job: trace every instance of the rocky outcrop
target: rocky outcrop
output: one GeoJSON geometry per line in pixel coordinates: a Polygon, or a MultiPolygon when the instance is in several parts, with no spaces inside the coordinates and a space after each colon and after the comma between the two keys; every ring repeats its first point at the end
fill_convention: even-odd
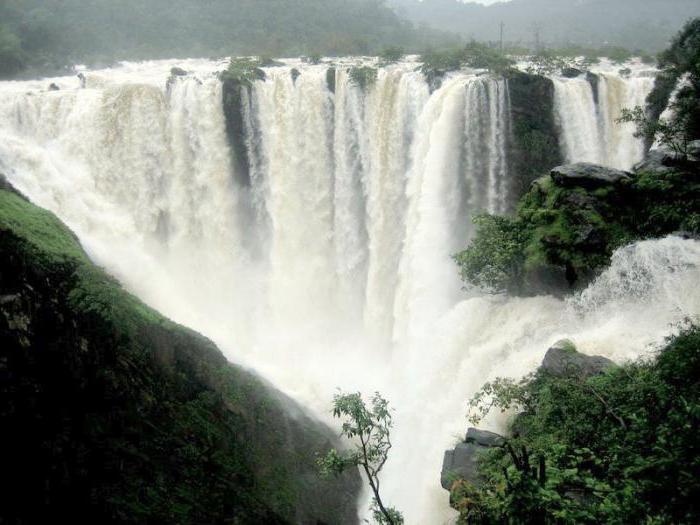
{"type": "Polygon", "coordinates": [[[570,67],[566,67],[564,68],[563,68],[561,73],[563,77],[568,78],[576,78],[582,75],[583,73],[584,72],[576,68],[570,67]]]}
{"type": "MultiPolygon", "coordinates": [[[[456,445],[454,449],[445,451],[441,475],[441,486],[447,490],[451,490],[456,481],[466,481],[477,488],[482,482],[482,478],[479,472],[479,461],[482,455],[491,449],[502,447],[506,444],[507,438],[499,434],[474,428],[469,428],[464,441],[456,445]]],[[[573,342],[566,339],[557,342],[549,348],[537,373],[540,378],[544,377],[565,378],[574,377],[581,380],[603,373],[613,367],[617,366],[613,361],[601,356],[589,356],[578,352],[573,342]]],[[[509,428],[513,436],[517,436],[520,432],[519,426],[524,413],[516,416],[509,428]]]]}
{"type": "Polygon", "coordinates": [[[30,204],[0,179],[0,440],[0,460],[5,478],[13,482],[0,493],[1,521],[11,523],[44,523],[79,519],[92,523],[245,523],[357,523],[356,502],[361,483],[357,472],[329,482],[318,477],[314,455],[337,445],[335,434],[304,412],[300,406],[247,371],[230,364],[210,340],[169,321],[121,289],[119,284],[90,262],[76,238],[55,216],[30,204]]]}
{"type": "Polygon", "coordinates": [[[481,454],[489,449],[502,446],[506,441],[503,437],[495,433],[474,428],[469,428],[464,442],[460,443],[452,450],[445,451],[441,475],[441,486],[448,491],[456,480],[465,480],[478,485],[480,478],[478,467],[478,461],[481,454]]]}
{"type": "Polygon", "coordinates": [[[574,376],[583,379],[600,374],[612,367],[616,366],[614,362],[602,356],[589,356],[578,352],[573,342],[569,340],[561,340],[554,344],[547,352],[539,370],[542,373],[557,377],[565,377],[574,376]]]}
{"type": "MultiPolygon", "coordinates": [[[[517,200],[526,192],[532,181],[552,167],[562,163],[563,159],[559,144],[559,134],[554,115],[554,85],[551,80],[542,76],[515,72],[507,79],[511,110],[511,126],[508,143],[509,168],[512,174],[510,193],[517,200]]],[[[510,204],[515,207],[515,201],[510,204]]]]}
{"type": "Polygon", "coordinates": [[[623,183],[631,181],[631,174],[627,172],[589,163],[576,163],[567,165],[555,167],[551,172],[551,177],[556,184],[564,188],[579,187],[590,189],[594,189],[610,185],[623,183]]]}

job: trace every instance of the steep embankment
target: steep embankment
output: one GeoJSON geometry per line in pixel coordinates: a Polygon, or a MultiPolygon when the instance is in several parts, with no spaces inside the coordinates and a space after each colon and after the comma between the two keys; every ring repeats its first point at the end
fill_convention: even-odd
{"type": "Polygon", "coordinates": [[[38,208],[16,193],[2,178],[0,189],[0,379],[3,473],[12,484],[2,492],[0,522],[33,523],[77,518],[98,523],[354,523],[359,477],[349,476],[333,482],[320,481],[315,472],[314,455],[332,444],[332,434],[291,402],[249,373],[231,365],[210,341],[165,319],[120,288],[119,284],[90,262],[76,238],[53,214],[38,208]]]}

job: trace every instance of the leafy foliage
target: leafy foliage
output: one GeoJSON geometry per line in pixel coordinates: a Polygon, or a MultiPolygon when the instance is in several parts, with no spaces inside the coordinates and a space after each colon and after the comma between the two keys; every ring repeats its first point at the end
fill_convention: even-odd
{"type": "Polygon", "coordinates": [[[520,201],[515,218],[481,216],[476,219],[476,235],[466,250],[455,256],[463,280],[493,293],[503,292],[524,293],[541,292],[539,278],[543,274],[562,275],[558,282],[566,280],[570,286],[578,286],[594,275],[597,270],[607,265],[614,250],[634,240],[663,236],[680,230],[697,234],[700,221],[700,183],[697,176],[697,168],[679,166],[672,169],[636,173],[628,183],[616,186],[610,185],[592,189],[560,187],[548,176],[537,179],[520,201]]]}
{"type": "Polygon", "coordinates": [[[364,54],[377,53],[390,46],[421,48],[430,43],[440,44],[454,38],[426,28],[418,29],[402,19],[382,1],[376,0],[278,0],[152,0],[148,2],[137,0],[3,0],[0,4],[0,23],[12,36],[9,59],[3,51],[6,47],[5,31],[0,32],[0,75],[14,75],[16,67],[9,68],[20,56],[23,66],[29,66],[40,72],[76,63],[107,65],[117,60],[126,60],[202,56],[243,56],[257,54],[280,56],[364,54]],[[22,47],[19,55],[16,45],[17,39],[22,47]]]}
{"type": "Polygon", "coordinates": [[[476,236],[468,248],[453,257],[459,266],[462,278],[466,282],[474,283],[490,292],[500,292],[508,290],[511,283],[520,279],[519,274],[522,270],[525,258],[524,251],[524,245],[527,238],[527,232],[519,222],[509,218],[490,215],[478,215],[473,221],[477,228],[476,236]]]}
{"type": "Polygon", "coordinates": [[[621,121],[634,123],[637,127],[637,136],[644,137],[650,146],[656,139],[663,145],[681,154],[686,154],[689,141],[700,139],[700,17],[688,22],[681,32],[676,36],[668,49],[659,55],[659,67],[661,71],[657,77],[655,86],[647,99],[647,105],[645,109],[638,107],[623,111],[621,121]],[[683,78],[684,83],[677,92],[669,108],[671,116],[666,120],[658,119],[670,101],[673,90],[683,78]]]}
{"type": "Polygon", "coordinates": [[[390,439],[390,430],[392,426],[392,417],[388,402],[377,393],[372,397],[370,408],[366,405],[360,393],[345,394],[339,393],[334,396],[332,414],[337,418],[343,418],[342,435],[354,443],[352,451],[342,453],[333,449],[317,460],[322,475],[338,475],[347,469],[353,467],[361,467],[367,478],[374,496],[372,511],[375,521],[381,525],[399,525],[403,523],[403,518],[400,512],[383,504],[379,491],[380,485],[379,475],[387,460],[392,445],[390,439]]]}
{"type": "Polygon", "coordinates": [[[439,51],[429,50],[421,54],[421,70],[425,77],[430,81],[438,79],[448,72],[468,67],[479,69],[486,69],[497,75],[505,75],[509,74],[514,63],[511,59],[497,49],[476,41],[472,41],[460,49],[448,49],[439,51]]]}
{"type": "Polygon", "coordinates": [[[369,66],[358,66],[350,69],[349,72],[350,79],[352,83],[360,88],[360,89],[365,90],[375,84],[378,76],[378,72],[377,69],[369,66]]]}
{"type": "Polygon", "coordinates": [[[479,524],[490,523],[530,524],[659,523],[690,524],[700,521],[700,480],[697,476],[700,466],[700,447],[695,434],[700,422],[700,329],[690,326],[669,340],[666,347],[653,359],[642,359],[610,370],[604,374],[584,379],[575,376],[554,377],[542,372],[521,381],[499,380],[486,386],[471,402],[480,417],[493,408],[518,410],[519,414],[511,423],[513,436],[503,448],[491,451],[480,461],[485,484],[477,487],[460,480],[452,488],[452,503],[461,512],[461,523],[479,524]]]}

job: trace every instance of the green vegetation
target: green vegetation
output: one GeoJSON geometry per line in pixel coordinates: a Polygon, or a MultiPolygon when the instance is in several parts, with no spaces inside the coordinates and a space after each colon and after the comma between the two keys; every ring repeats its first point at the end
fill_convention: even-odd
{"type": "Polygon", "coordinates": [[[664,146],[682,155],[687,155],[690,141],[700,139],[700,18],[689,21],[684,28],[674,39],[669,49],[659,55],[659,66],[661,70],[657,78],[654,90],[648,97],[646,110],[640,107],[624,110],[620,121],[636,123],[638,137],[644,137],[649,145],[657,140],[664,146]],[[659,120],[660,116],[668,104],[674,89],[683,77],[687,81],[676,94],[676,98],[670,104],[670,117],[666,120],[659,120]]]}
{"type": "Polygon", "coordinates": [[[377,69],[369,66],[357,66],[359,67],[354,67],[349,70],[350,81],[364,91],[375,84],[377,79],[378,73],[377,69]]]}
{"type": "Polygon", "coordinates": [[[269,65],[269,58],[267,61],[260,58],[235,58],[230,61],[228,68],[221,75],[222,81],[232,81],[244,86],[250,87],[255,80],[265,80],[266,76],[264,71],[260,68],[269,65]]]}
{"type": "Polygon", "coordinates": [[[0,368],[0,413],[3,472],[12,482],[2,496],[2,519],[12,523],[42,523],[69,520],[77,514],[92,523],[244,523],[341,522],[355,513],[354,499],[360,480],[350,477],[332,483],[315,481],[315,451],[328,446],[329,433],[283,397],[250,374],[231,365],[209,340],[169,321],[123,290],[118,283],[90,262],[76,238],[53,214],[35,207],[0,180],[0,368]]]}
{"type": "Polygon", "coordinates": [[[427,50],[421,56],[421,72],[432,85],[448,72],[457,70],[467,67],[479,69],[486,69],[497,76],[505,76],[511,74],[514,62],[503,53],[497,49],[475,41],[471,41],[465,47],[440,50],[427,50]]]}
{"type": "Polygon", "coordinates": [[[288,0],[282,3],[277,0],[210,0],[204,3],[193,0],[92,0],[3,0],[0,4],[0,75],[6,78],[27,69],[25,74],[51,73],[76,63],[108,65],[118,60],[134,60],[158,58],[266,55],[272,56],[333,55],[359,55],[376,54],[385,48],[398,46],[420,49],[430,44],[440,44],[453,40],[434,30],[420,29],[401,19],[381,0],[288,0]]]}
{"type": "Polygon", "coordinates": [[[392,46],[385,48],[380,52],[379,56],[383,63],[388,64],[394,63],[402,60],[405,55],[405,51],[404,48],[397,46],[392,46]]]}
{"type": "Polygon", "coordinates": [[[492,292],[537,293],[550,288],[564,288],[583,284],[608,262],[614,249],[634,240],[661,236],[677,231],[700,233],[700,184],[696,169],[677,168],[672,169],[643,171],[618,184],[605,184],[592,188],[576,185],[569,187],[556,182],[552,176],[545,176],[535,182],[521,200],[515,217],[478,216],[475,220],[477,230],[475,238],[465,251],[455,256],[465,282],[492,292]]]}
{"type": "Polygon", "coordinates": [[[671,339],[657,356],[612,368],[602,374],[584,378],[575,373],[554,377],[543,370],[520,381],[501,379],[487,385],[470,403],[472,420],[476,422],[493,408],[518,412],[511,425],[511,436],[504,446],[486,452],[479,461],[484,483],[478,486],[458,480],[452,485],[451,498],[453,506],[460,511],[460,524],[584,524],[607,523],[692,524],[700,522],[700,445],[697,439],[697,429],[700,425],[700,328],[690,326],[671,339]]]}
{"type": "Polygon", "coordinates": [[[395,509],[384,505],[379,492],[379,474],[387,461],[389,452],[392,446],[390,439],[390,430],[392,426],[392,417],[388,403],[378,392],[372,397],[370,409],[365,403],[360,393],[346,394],[340,393],[334,396],[332,414],[337,418],[343,418],[342,435],[353,442],[353,450],[346,452],[339,452],[333,448],[327,455],[319,458],[318,463],[323,476],[339,475],[349,468],[361,467],[366,476],[374,497],[372,509],[374,519],[380,525],[400,525],[404,522],[401,513],[395,509]]]}

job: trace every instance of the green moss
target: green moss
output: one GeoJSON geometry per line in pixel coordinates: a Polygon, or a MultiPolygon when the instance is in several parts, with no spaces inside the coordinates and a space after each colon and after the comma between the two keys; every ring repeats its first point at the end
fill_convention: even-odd
{"type": "MultiPolygon", "coordinates": [[[[629,184],[607,185],[594,189],[558,186],[551,176],[542,177],[533,182],[529,190],[521,199],[513,223],[522,231],[521,254],[510,254],[517,264],[511,267],[510,276],[499,275],[500,290],[520,291],[524,293],[554,292],[558,291],[542,283],[542,277],[556,288],[560,288],[565,282],[574,287],[586,284],[599,270],[607,265],[614,250],[634,240],[661,236],[681,230],[698,234],[700,223],[700,181],[695,170],[681,167],[673,170],[636,173],[629,184]]],[[[473,247],[469,247],[458,260],[464,279],[473,284],[483,285],[480,270],[497,266],[499,257],[497,249],[482,250],[477,244],[489,246],[500,241],[494,229],[485,228],[483,219],[477,226],[478,231],[473,247]],[[471,254],[472,250],[479,253],[479,258],[471,254]]]]}
{"type": "Polygon", "coordinates": [[[29,255],[42,265],[71,262],[87,262],[88,260],[76,237],[51,213],[35,206],[14,192],[0,190],[0,229],[13,232],[27,243],[27,248],[29,255]]]}
{"type": "Polygon", "coordinates": [[[204,337],[171,322],[122,289],[119,283],[89,261],[75,236],[53,214],[40,209],[13,192],[0,189],[0,296],[7,298],[0,306],[0,365],[3,369],[3,409],[0,414],[4,438],[12,456],[1,458],[6,475],[13,477],[13,490],[3,511],[10,521],[42,522],[74,515],[76,507],[93,523],[233,523],[340,522],[355,512],[353,498],[360,481],[353,477],[325,483],[316,477],[314,453],[327,447],[332,437],[291,402],[247,372],[228,364],[216,347],[204,337]]]}

